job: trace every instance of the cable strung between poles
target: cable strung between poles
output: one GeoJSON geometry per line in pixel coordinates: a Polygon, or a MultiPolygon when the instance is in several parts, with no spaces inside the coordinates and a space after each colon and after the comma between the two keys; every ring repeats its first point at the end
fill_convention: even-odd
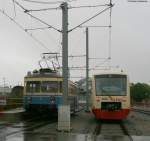
{"type": "Polygon", "coordinates": [[[32,9],[34,10],[30,9],[32,10],[27,10],[27,12],[37,12],[42,11],[55,10],[61,10],[60,7],[56,7],[54,8],[50,8],[38,9],[32,9]]]}
{"type": "Polygon", "coordinates": [[[95,5],[91,6],[93,5],[89,6],[81,6],[75,7],[71,6],[67,8],[69,9],[82,8],[93,8],[106,6],[111,6],[109,4],[105,4],[103,5],[95,5]]]}
{"type": "MultiPolygon", "coordinates": [[[[43,4],[57,4],[60,3],[58,4],[65,2],[63,1],[54,1],[56,2],[44,1],[46,2],[42,1],[30,0],[21,0],[23,1],[32,3],[43,4]]],[[[78,0],[67,0],[67,2],[73,2],[78,0]]]]}
{"type": "MultiPolygon", "coordinates": [[[[75,7],[71,6],[67,8],[69,9],[82,8],[93,8],[105,6],[111,6],[109,4],[105,4],[103,5],[97,5],[85,6],[81,6],[75,7]]],[[[59,7],[53,7],[55,8],[50,8],[36,9],[31,10],[33,9],[29,10],[26,11],[28,12],[35,12],[42,11],[55,10],[61,10],[61,8],[59,7]]]]}
{"type": "Polygon", "coordinates": [[[49,25],[49,24],[38,18],[27,12],[29,11],[22,6],[22,5],[15,1],[15,2],[18,6],[24,10],[24,14],[25,13],[35,19],[42,23],[55,30],[59,32],[63,32],[62,31],[58,29],[53,26],[49,25]]]}
{"type": "Polygon", "coordinates": [[[52,27],[38,27],[36,28],[28,28],[24,29],[27,31],[40,30],[44,30],[52,27]]]}
{"type": "Polygon", "coordinates": [[[54,2],[46,1],[48,2],[44,1],[46,2],[42,1],[30,0],[21,0],[23,1],[32,3],[43,4],[58,4],[59,2],[59,4],[63,2],[64,1],[58,1],[54,2]]]}
{"type": "Polygon", "coordinates": [[[0,12],[8,18],[13,22],[21,29],[25,32],[28,34],[26,35],[28,35],[41,46],[50,51],[48,47],[47,47],[40,41],[30,33],[24,29],[24,27],[17,22],[15,20],[2,10],[0,8],[0,12]]]}
{"type": "Polygon", "coordinates": [[[107,28],[111,26],[100,26],[92,25],[94,26],[90,25],[86,25],[84,26],[79,26],[79,28],[84,28],[88,27],[91,28],[101,28],[99,27],[103,28],[106,27],[107,28]]]}
{"type": "Polygon", "coordinates": [[[12,0],[13,3],[14,15],[13,19],[17,18],[16,17],[16,9],[14,0],[12,0]]]}
{"type": "Polygon", "coordinates": [[[83,22],[77,26],[68,31],[69,32],[73,31],[74,30],[84,24],[88,22],[94,18],[100,15],[101,14],[114,6],[114,4],[111,4],[113,5],[109,5],[111,6],[101,11],[90,18],[83,22]]]}

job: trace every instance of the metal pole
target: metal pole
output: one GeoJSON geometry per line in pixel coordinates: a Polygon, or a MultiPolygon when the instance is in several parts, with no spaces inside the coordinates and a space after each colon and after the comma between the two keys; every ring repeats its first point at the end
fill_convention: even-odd
{"type": "Polygon", "coordinates": [[[68,103],[68,6],[67,2],[65,2],[61,4],[62,12],[62,62],[63,70],[62,68],[63,76],[63,105],[67,105],[68,103]]]}
{"type": "Polygon", "coordinates": [[[89,31],[87,26],[86,31],[86,112],[89,112],[89,32],[88,34],[89,31]]]}
{"type": "Polygon", "coordinates": [[[70,124],[70,106],[68,100],[68,5],[65,1],[64,3],[62,3],[60,7],[62,8],[62,63],[63,69],[62,67],[63,75],[63,99],[62,106],[61,104],[58,108],[58,130],[63,131],[69,131],[69,133],[71,129],[70,124]]]}

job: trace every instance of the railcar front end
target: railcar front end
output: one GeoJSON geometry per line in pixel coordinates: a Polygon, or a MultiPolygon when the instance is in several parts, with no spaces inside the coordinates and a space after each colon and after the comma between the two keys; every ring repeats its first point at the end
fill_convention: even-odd
{"type": "Polygon", "coordinates": [[[129,79],[127,75],[122,72],[118,73],[110,72],[98,74],[93,76],[92,85],[92,111],[96,118],[99,119],[104,119],[121,120],[127,118],[128,115],[130,110],[130,96],[129,83],[129,79]]]}
{"type": "Polygon", "coordinates": [[[31,111],[40,110],[38,111],[45,110],[56,110],[58,104],[59,105],[61,101],[61,94],[62,94],[61,90],[61,86],[62,80],[61,78],[56,78],[46,77],[40,76],[42,77],[26,77],[25,80],[25,84],[24,101],[24,107],[27,111],[31,111]]]}
{"type": "MultiPolygon", "coordinates": [[[[55,73],[38,73],[34,74],[35,73],[28,75],[24,78],[24,87],[25,85],[24,94],[24,107],[26,111],[30,111],[41,112],[46,111],[56,113],[58,108],[58,106],[62,104],[62,81],[63,81],[62,77],[58,75],[55,73]]],[[[78,108],[77,99],[76,88],[75,84],[70,82],[69,85],[69,93],[70,91],[68,98],[69,98],[70,106],[71,110],[74,111],[78,108]]]]}

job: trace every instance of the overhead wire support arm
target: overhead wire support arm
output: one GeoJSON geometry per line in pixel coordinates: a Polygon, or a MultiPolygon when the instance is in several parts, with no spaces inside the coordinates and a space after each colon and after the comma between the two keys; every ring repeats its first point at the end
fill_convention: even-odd
{"type": "MultiPolygon", "coordinates": [[[[100,60],[106,60],[106,58],[100,58],[92,57],[94,58],[89,58],[90,60],[92,59],[95,60],[93,59],[97,60],[95,59],[100,60]]],[[[107,59],[108,59],[108,58],[107,57],[107,59]]]]}
{"type": "Polygon", "coordinates": [[[31,28],[26,28],[25,31],[29,31],[38,30],[43,30],[51,28],[52,27],[47,26],[49,27],[43,27],[31,28]]]}
{"type": "MultiPolygon", "coordinates": [[[[108,54],[109,64],[110,66],[111,56],[111,45],[112,43],[111,38],[112,30],[111,32],[112,22],[112,6],[110,9],[109,18],[110,16],[109,25],[109,33],[108,46],[108,54]]],[[[112,5],[112,0],[110,0],[110,5],[112,5]]]]}
{"type": "MultiPolygon", "coordinates": [[[[50,4],[50,5],[54,4],[58,4],[59,2],[59,4],[65,2],[63,0],[61,1],[54,1],[56,2],[52,1],[54,2],[47,1],[43,1],[31,0],[21,0],[23,1],[32,3],[43,4],[50,4]]],[[[67,0],[67,2],[71,2],[76,1],[78,0],[67,0]]]]}
{"type": "Polygon", "coordinates": [[[87,28],[85,27],[94,28],[107,28],[112,26],[108,25],[110,26],[100,26],[96,25],[98,26],[94,25],[95,26],[90,25],[86,25],[84,26],[80,26],[80,28],[87,28]]]}
{"type": "Polygon", "coordinates": [[[69,9],[82,8],[93,8],[106,6],[111,6],[108,4],[104,4],[102,5],[95,5],[83,6],[77,6],[75,7],[71,6],[67,8],[69,9]]]}
{"type": "Polygon", "coordinates": [[[46,1],[48,2],[44,1],[46,2],[42,1],[30,0],[21,0],[23,1],[32,3],[43,4],[56,4],[64,2],[62,1],[58,1],[54,2],[46,1]]]}
{"type": "Polygon", "coordinates": [[[69,55],[68,57],[72,58],[85,57],[87,55],[69,55]]]}
{"type": "Polygon", "coordinates": [[[46,25],[50,28],[56,30],[54,31],[62,32],[62,31],[52,26],[40,19],[36,17],[29,13],[26,13],[26,14],[31,16],[33,18],[37,20],[46,25]]]}
{"type": "Polygon", "coordinates": [[[93,16],[80,24],[73,28],[68,31],[69,32],[70,32],[76,29],[86,23],[98,16],[106,11],[114,6],[114,4],[109,4],[109,6],[110,7],[106,8],[93,16]]]}
{"type": "Polygon", "coordinates": [[[32,9],[34,10],[30,9],[32,10],[27,10],[27,12],[35,12],[42,11],[55,10],[61,10],[60,7],[55,7],[57,8],[50,8],[38,9],[32,9]]]}
{"type": "Polygon", "coordinates": [[[24,14],[25,13],[38,21],[46,25],[50,28],[51,28],[59,32],[63,32],[62,31],[56,28],[55,27],[50,25],[42,20],[36,17],[29,13],[27,12],[29,12],[27,8],[26,10],[22,5],[15,1],[14,1],[18,6],[24,10],[24,14]]]}

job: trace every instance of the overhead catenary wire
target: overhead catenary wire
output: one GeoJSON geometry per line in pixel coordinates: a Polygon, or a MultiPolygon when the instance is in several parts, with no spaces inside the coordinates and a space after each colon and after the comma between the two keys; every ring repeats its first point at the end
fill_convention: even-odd
{"type": "Polygon", "coordinates": [[[32,3],[43,4],[56,4],[64,2],[62,1],[52,1],[54,2],[50,1],[52,2],[48,1],[42,1],[30,0],[21,0],[23,1],[32,3]]]}
{"type": "Polygon", "coordinates": [[[107,28],[111,26],[109,25],[110,26],[106,26],[94,25],[87,25],[83,26],[79,26],[79,28],[88,28],[86,27],[91,28],[105,28],[106,27],[107,28]]]}
{"type": "Polygon", "coordinates": [[[110,56],[107,58],[111,59],[111,33],[112,35],[111,31],[111,27],[109,27],[109,35],[108,44],[109,52],[108,56],[110,56]]]}
{"type": "Polygon", "coordinates": [[[94,8],[98,7],[109,6],[109,4],[105,4],[101,5],[94,5],[82,6],[75,6],[77,7],[73,6],[68,7],[68,9],[72,9],[81,8],[94,8]]]}
{"type": "Polygon", "coordinates": [[[106,59],[100,63],[99,64],[99,65],[96,65],[95,68],[100,67],[101,64],[102,65],[109,61],[109,58],[108,58],[106,59]]]}
{"type": "Polygon", "coordinates": [[[0,9],[0,12],[8,18],[13,22],[21,29],[25,32],[28,34],[26,35],[28,35],[41,46],[50,51],[51,50],[44,45],[44,44],[31,34],[24,29],[24,27],[17,22],[11,17],[3,10],[0,9]]]}
{"type": "Polygon", "coordinates": [[[74,2],[79,0],[65,0],[68,2],[74,2]]]}
{"type": "MultiPolygon", "coordinates": [[[[36,17],[29,13],[31,11],[33,10],[30,10],[24,8],[24,7],[14,0],[13,0],[14,2],[15,3],[21,8],[25,11],[23,12],[27,14],[30,16],[38,21],[39,21],[47,26],[46,28],[45,26],[45,30],[47,28],[51,28],[57,31],[62,32],[62,31],[48,24],[42,20],[36,17]]],[[[95,15],[83,22],[79,25],[75,27],[68,31],[69,32],[73,31],[74,30],[79,27],[82,27],[83,25],[84,24],[96,17],[107,10],[112,8],[114,6],[112,5],[108,4],[110,5],[106,5],[109,6],[109,7],[101,11],[95,15]]],[[[31,30],[38,30],[41,28],[25,29],[24,28],[22,29],[32,37],[34,38],[33,35],[26,31],[31,30]]],[[[111,22],[110,20],[110,25],[109,26],[100,26],[102,27],[109,27],[111,30],[111,22]]],[[[68,56],[73,58],[76,56],[68,56]]],[[[80,8],[85,8],[81,6],[80,8]]],[[[101,27],[99,26],[95,26],[96,27],[101,27]]],[[[91,26],[91,27],[95,27],[93,26],[91,26]]],[[[85,7],[87,7],[86,5],[85,7]]],[[[44,27],[43,28],[44,30],[44,27]]]]}
{"type": "Polygon", "coordinates": [[[60,32],[62,31],[49,24],[39,18],[36,18],[38,17],[31,15],[33,14],[28,13],[28,10],[23,7],[22,5],[15,1],[15,2],[18,6],[24,10],[24,14],[25,13],[38,21],[46,25],[52,29],[54,29],[56,31],[60,32]]]}
{"type": "Polygon", "coordinates": [[[60,7],[56,7],[54,8],[49,8],[39,9],[35,9],[31,10],[33,9],[29,10],[31,9],[27,10],[27,12],[32,12],[45,11],[52,10],[56,10],[60,9],[60,7]]]}
{"type": "Polygon", "coordinates": [[[13,4],[14,13],[14,17],[13,17],[15,20],[16,16],[16,8],[14,0],[12,0],[13,4]]]}
{"type": "Polygon", "coordinates": [[[105,60],[109,58],[100,58],[96,57],[98,58],[94,57],[93,58],[91,57],[90,56],[89,60],[105,60]]]}
{"type": "MultiPolygon", "coordinates": [[[[87,55],[69,55],[68,57],[72,58],[76,58],[85,57],[87,55]]],[[[58,58],[62,58],[62,56],[61,55],[57,55],[58,58]]]]}
{"type": "MultiPolygon", "coordinates": [[[[62,31],[58,29],[51,25],[50,25],[44,21],[40,19],[35,16],[34,16],[28,12],[33,11],[35,10],[29,10],[25,8],[20,4],[18,2],[14,1],[18,6],[24,10],[24,14],[25,13],[29,15],[33,18],[46,25],[55,30],[59,32],[63,32],[62,31]]],[[[109,5],[109,7],[101,11],[90,18],[80,24],[73,28],[68,31],[69,32],[73,31],[74,30],[79,27],[80,27],[84,24],[96,17],[106,11],[114,6],[114,4],[107,4],[108,7],[109,5]]],[[[93,7],[91,6],[84,6],[87,7],[93,7]]]]}
{"type": "MultiPolygon", "coordinates": [[[[42,11],[55,10],[61,10],[61,8],[59,7],[54,7],[52,8],[53,7],[49,8],[37,9],[29,9],[27,10],[26,8],[26,12],[35,12],[42,11]]],[[[93,8],[105,6],[110,6],[107,4],[103,4],[105,5],[96,5],[82,6],[78,6],[74,7],[72,6],[68,7],[68,9],[72,9],[81,8],[93,8]]],[[[13,1],[14,1],[15,0],[13,0],[13,1]]]]}
{"type": "MultiPolygon", "coordinates": [[[[89,68],[89,71],[96,70],[98,70],[111,69],[107,66],[96,66],[98,67],[93,67],[89,68]]],[[[73,67],[69,67],[69,70],[76,71],[80,71],[81,70],[86,71],[86,67],[85,66],[75,67],[71,66],[73,67]]],[[[110,66],[113,68],[118,68],[120,66],[110,66]]],[[[60,68],[62,68],[61,66],[60,68]]]]}
{"type": "MultiPolygon", "coordinates": [[[[108,44],[108,57],[109,61],[108,59],[109,63],[108,61],[109,65],[108,63],[109,67],[111,64],[111,47],[112,43],[111,38],[112,34],[111,36],[112,32],[111,31],[112,24],[112,20],[111,22],[112,18],[112,8],[111,6],[109,13],[109,31],[108,44]]],[[[112,5],[112,0],[110,0],[110,5],[112,5]]]]}
{"type": "Polygon", "coordinates": [[[29,13],[26,13],[26,14],[31,16],[31,17],[35,19],[48,26],[49,26],[49,28],[56,30],[54,31],[62,32],[62,31],[49,24],[42,20],[36,17],[29,13]]]}
{"type": "MultiPolygon", "coordinates": [[[[85,54],[80,54],[82,55],[68,55],[69,58],[79,58],[79,59],[83,57],[87,57],[86,56],[85,54]]],[[[89,60],[104,60],[106,61],[110,58],[104,58],[94,57],[90,57],[89,60]]],[[[61,55],[57,55],[58,58],[62,58],[62,56],[61,55]]]]}
{"type": "Polygon", "coordinates": [[[30,31],[31,29],[31,31],[36,30],[44,30],[52,27],[47,26],[49,27],[43,27],[31,28],[25,28],[26,31],[30,31]]]}
{"type": "MultiPolygon", "coordinates": [[[[41,4],[50,4],[50,5],[63,3],[65,1],[61,0],[63,1],[43,1],[29,0],[21,0],[23,1],[32,3],[41,4]]],[[[67,0],[67,2],[73,2],[78,0],[67,0]]]]}
{"type": "MultiPolygon", "coordinates": [[[[83,8],[93,8],[105,6],[110,6],[107,4],[103,4],[105,5],[94,5],[84,6],[80,6],[72,7],[74,6],[69,6],[68,9],[72,9],[83,8]]],[[[50,8],[36,9],[28,9],[27,12],[35,12],[42,11],[55,10],[61,10],[61,8],[59,7],[52,7],[54,8],[50,8]]]]}
{"type": "Polygon", "coordinates": [[[93,16],[86,20],[80,24],[69,30],[68,32],[70,32],[76,29],[86,23],[98,16],[109,9],[115,5],[113,4],[111,5],[107,8],[106,8],[103,10],[99,12],[93,16]]]}

